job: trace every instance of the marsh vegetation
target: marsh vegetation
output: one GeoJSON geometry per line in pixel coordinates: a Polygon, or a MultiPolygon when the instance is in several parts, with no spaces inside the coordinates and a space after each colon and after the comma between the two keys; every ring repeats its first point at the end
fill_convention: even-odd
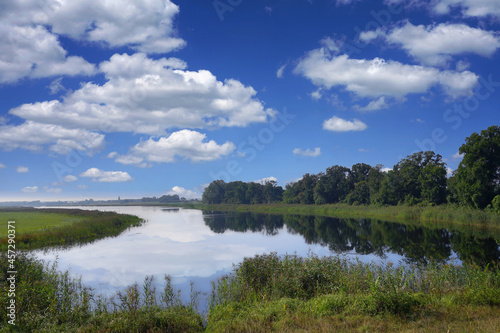
{"type": "MultiPolygon", "coordinates": [[[[49,266],[25,254],[18,255],[17,323],[15,327],[7,325],[7,318],[2,319],[0,331],[39,332],[228,332],[324,332],[337,331],[354,332],[365,331],[398,332],[404,330],[418,332],[467,331],[496,332],[500,327],[500,271],[498,266],[455,265],[436,263],[424,265],[379,265],[364,263],[341,256],[318,257],[314,255],[304,258],[293,256],[281,256],[272,253],[246,258],[235,266],[233,272],[213,283],[208,313],[202,314],[197,311],[198,299],[196,291],[192,292],[190,302],[183,304],[169,277],[165,277],[163,289],[157,290],[148,276],[141,285],[133,284],[109,298],[104,298],[78,280],[58,271],[56,265],[49,266]]],[[[8,267],[5,254],[1,254],[0,269],[0,289],[6,290],[6,274],[8,267]]],[[[3,291],[0,295],[2,307],[9,301],[3,291]]]]}
{"type": "Polygon", "coordinates": [[[93,211],[76,209],[59,209],[55,208],[45,209],[21,208],[8,208],[0,210],[0,250],[4,252],[7,248],[8,237],[7,236],[7,221],[16,221],[15,227],[16,233],[15,245],[17,250],[22,249],[28,250],[53,246],[69,246],[77,244],[82,244],[106,237],[115,236],[127,229],[134,226],[139,226],[143,221],[136,216],[124,214],[118,214],[114,212],[93,211]]]}

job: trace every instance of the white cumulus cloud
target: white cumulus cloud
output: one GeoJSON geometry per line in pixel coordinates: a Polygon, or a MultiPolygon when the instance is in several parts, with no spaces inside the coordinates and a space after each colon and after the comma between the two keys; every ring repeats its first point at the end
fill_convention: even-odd
{"type": "Polygon", "coordinates": [[[19,173],[27,173],[29,172],[29,168],[24,166],[19,166],[16,168],[16,172],[19,173]]]}
{"type": "Polygon", "coordinates": [[[63,176],[63,180],[66,182],[73,182],[78,180],[78,178],[76,176],[72,175],[68,175],[64,177],[63,176]]]}
{"type": "Polygon", "coordinates": [[[257,183],[264,185],[267,183],[272,181],[273,182],[277,182],[277,178],[272,176],[268,177],[262,178],[254,181],[252,182],[257,183]]]}
{"type": "Polygon", "coordinates": [[[476,17],[482,17],[492,15],[500,17],[500,2],[496,0],[438,0],[433,2],[434,6],[434,11],[439,14],[448,14],[453,7],[461,7],[463,16],[476,17]]]}
{"type": "Polygon", "coordinates": [[[50,145],[50,150],[60,154],[65,154],[74,149],[86,152],[90,154],[94,151],[99,150],[104,146],[104,135],[82,129],[69,129],[58,125],[48,124],[43,124],[31,121],[27,121],[22,124],[17,126],[0,126],[0,146],[4,150],[12,150],[18,148],[34,151],[41,151],[44,145],[50,145]]]}
{"type": "Polygon", "coordinates": [[[99,182],[128,182],[134,180],[127,172],[119,171],[103,171],[97,168],[91,168],[81,174],[80,173],[80,177],[92,178],[92,181],[99,182]]]}
{"type": "Polygon", "coordinates": [[[343,87],[348,91],[360,97],[379,99],[376,103],[383,104],[379,97],[385,96],[403,100],[409,94],[422,94],[427,92],[434,86],[441,87],[446,94],[451,97],[468,96],[472,94],[472,90],[477,84],[479,77],[471,72],[442,71],[436,68],[417,65],[408,65],[395,61],[378,58],[370,59],[352,59],[347,55],[336,55],[323,47],[309,52],[297,65],[295,72],[309,79],[316,86],[327,89],[334,87],[343,87]]]}
{"type": "MultiPolygon", "coordinates": [[[[500,39],[496,33],[478,28],[474,28],[464,24],[450,24],[444,23],[437,25],[426,26],[422,25],[415,26],[408,21],[402,26],[394,29],[386,34],[380,31],[375,34],[386,39],[391,44],[400,45],[410,55],[416,59],[421,63],[432,66],[445,65],[451,60],[452,56],[467,53],[473,53],[487,57],[493,55],[500,47],[500,39]]],[[[360,38],[368,40],[371,36],[361,34],[360,38]]]]}
{"type": "Polygon", "coordinates": [[[20,190],[25,193],[34,193],[38,192],[38,186],[27,186],[29,187],[24,187],[24,188],[20,190]]]}
{"type": "Polygon", "coordinates": [[[293,150],[293,154],[307,157],[317,157],[321,155],[321,149],[318,147],[317,147],[313,149],[315,150],[308,149],[304,150],[300,148],[296,148],[293,150]]]}
{"type": "Polygon", "coordinates": [[[229,154],[235,150],[236,146],[230,142],[226,142],[221,145],[212,140],[206,142],[206,134],[186,129],[172,133],[169,137],[161,137],[156,140],[152,138],[146,141],[142,141],[130,149],[129,154],[118,156],[115,161],[124,164],[130,164],[142,166],[145,163],[171,163],[176,161],[178,157],[189,160],[193,162],[205,162],[219,159],[229,154]]]}
{"type": "Polygon", "coordinates": [[[183,197],[189,200],[192,199],[199,199],[201,198],[201,194],[197,192],[190,190],[184,188],[179,186],[175,186],[165,194],[169,195],[173,195],[177,194],[181,199],[183,197]]]}
{"type": "Polygon", "coordinates": [[[206,70],[192,71],[183,70],[187,65],[179,59],[171,58],[152,59],[141,53],[130,55],[113,55],[110,60],[102,63],[99,68],[106,76],[107,82],[102,85],[90,82],[85,84],[78,90],[69,95],[62,101],[57,100],[26,104],[10,110],[10,113],[19,117],[41,123],[54,124],[70,128],[83,128],[90,131],[97,130],[108,132],[131,132],[155,135],[165,135],[165,129],[175,127],[194,128],[244,126],[249,124],[266,122],[277,113],[273,109],[265,108],[261,102],[255,98],[256,92],[252,87],[246,86],[234,79],[228,79],[223,82],[218,80],[212,73],[206,70]]]}
{"type": "Polygon", "coordinates": [[[367,129],[367,125],[359,120],[358,119],[354,119],[350,121],[349,120],[345,120],[336,116],[324,121],[323,125],[323,129],[336,132],[360,131],[367,129]]]}

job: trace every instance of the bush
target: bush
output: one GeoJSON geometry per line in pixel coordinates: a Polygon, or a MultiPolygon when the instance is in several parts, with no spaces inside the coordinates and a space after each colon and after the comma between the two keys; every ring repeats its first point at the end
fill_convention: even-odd
{"type": "Polygon", "coordinates": [[[492,201],[491,205],[492,205],[493,210],[498,213],[500,213],[500,195],[496,195],[492,201]]]}

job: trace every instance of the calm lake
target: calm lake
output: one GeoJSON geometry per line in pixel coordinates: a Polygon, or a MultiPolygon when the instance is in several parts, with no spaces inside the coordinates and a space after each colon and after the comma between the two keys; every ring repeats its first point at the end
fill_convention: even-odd
{"type": "Polygon", "coordinates": [[[130,229],[116,237],[104,239],[93,243],[62,250],[34,251],[37,257],[52,262],[57,258],[59,270],[69,270],[73,276],[81,276],[84,283],[103,295],[110,295],[136,282],[141,286],[145,277],[153,275],[158,289],[162,289],[164,274],[169,274],[175,286],[182,291],[182,299],[189,299],[191,282],[197,291],[209,292],[213,281],[232,270],[234,264],[239,263],[243,258],[274,251],[280,254],[295,254],[303,256],[313,253],[321,256],[335,254],[341,254],[367,262],[425,262],[430,259],[459,262],[465,260],[473,261],[481,265],[500,260],[499,235],[482,234],[479,230],[473,233],[461,231],[412,226],[366,219],[341,219],[313,216],[255,214],[251,213],[208,213],[192,209],[174,209],[166,207],[119,206],[115,207],[70,207],[84,209],[95,209],[136,215],[147,221],[143,226],[130,229]]]}

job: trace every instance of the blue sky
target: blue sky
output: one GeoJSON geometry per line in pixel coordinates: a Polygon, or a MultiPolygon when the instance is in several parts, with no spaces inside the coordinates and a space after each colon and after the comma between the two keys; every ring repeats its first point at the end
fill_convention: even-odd
{"type": "Polygon", "coordinates": [[[0,200],[135,198],[175,193],[188,198],[200,197],[204,187],[215,179],[253,181],[272,178],[283,186],[307,173],[318,173],[335,164],[349,167],[360,162],[391,168],[402,158],[419,150],[432,150],[442,155],[451,171],[460,163],[459,148],[470,134],[499,124],[500,80],[500,2],[491,0],[382,0],[378,1],[358,0],[203,0],[121,0],[15,1],[0,4],[0,200]]]}

